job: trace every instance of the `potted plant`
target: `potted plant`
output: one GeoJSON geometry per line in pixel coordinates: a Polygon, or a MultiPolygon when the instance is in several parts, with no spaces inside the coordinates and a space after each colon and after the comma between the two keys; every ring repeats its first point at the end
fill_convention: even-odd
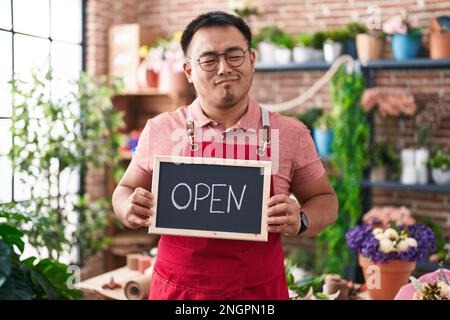
{"type": "Polygon", "coordinates": [[[323,33],[320,31],[313,34],[312,42],[312,46],[314,50],[314,60],[319,60],[317,61],[324,60],[323,48],[323,44],[325,41],[326,40],[324,31],[323,33]]]}
{"type": "Polygon", "coordinates": [[[426,260],[430,254],[436,250],[436,244],[435,235],[429,227],[423,224],[416,223],[408,209],[404,207],[375,207],[364,215],[362,224],[350,230],[346,233],[347,246],[358,254],[359,263],[362,268],[369,294],[372,299],[379,300],[393,299],[401,287],[406,284],[417,262],[426,260]]]}
{"type": "Polygon", "coordinates": [[[388,180],[387,170],[392,171],[398,162],[397,157],[397,153],[393,144],[389,143],[376,143],[373,147],[371,152],[372,158],[371,181],[384,181],[388,180]]]}
{"type": "Polygon", "coordinates": [[[313,136],[319,156],[324,157],[329,157],[331,154],[333,135],[332,127],[333,125],[333,117],[331,112],[323,112],[323,114],[315,121],[313,131],[313,136]]]}
{"type": "Polygon", "coordinates": [[[450,58],[450,16],[440,16],[432,19],[430,23],[430,38],[429,47],[430,55],[431,59],[443,59],[450,58]]]}
{"type": "Polygon", "coordinates": [[[441,147],[437,147],[430,158],[427,163],[428,167],[431,168],[431,175],[435,183],[439,185],[450,185],[450,154],[443,151],[441,147]]]}
{"type": "Polygon", "coordinates": [[[315,60],[315,54],[313,46],[313,35],[309,33],[300,33],[295,40],[295,46],[293,49],[293,59],[295,63],[303,63],[315,60]]]}
{"type": "Polygon", "coordinates": [[[417,57],[419,54],[421,46],[421,29],[413,22],[408,22],[406,15],[398,15],[393,17],[392,17],[385,22],[383,26],[383,31],[390,36],[391,44],[391,48],[393,55],[396,60],[402,60],[411,59],[417,57]]]}
{"type": "Polygon", "coordinates": [[[261,29],[259,33],[255,37],[254,42],[259,54],[259,61],[264,64],[274,64],[274,51],[276,47],[275,44],[275,38],[276,38],[283,33],[277,26],[266,26],[261,29]]]}
{"type": "Polygon", "coordinates": [[[275,46],[274,53],[274,62],[277,64],[287,64],[291,61],[291,57],[293,45],[293,40],[290,34],[283,32],[276,34],[275,38],[274,39],[275,46]]]}
{"type": "Polygon", "coordinates": [[[180,44],[181,32],[175,32],[172,36],[166,39],[164,38],[159,38],[148,52],[147,59],[147,64],[150,70],[152,70],[159,75],[158,87],[159,91],[166,93],[171,93],[175,95],[185,91],[188,91],[190,86],[183,71],[183,64],[185,60],[180,44]]]}
{"type": "Polygon", "coordinates": [[[323,45],[324,58],[326,62],[331,63],[338,57],[342,54],[343,48],[343,43],[346,39],[347,35],[346,31],[342,29],[338,29],[334,30],[328,30],[325,34],[326,39],[323,45]]]}
{"type": "Polygon", "coordinates": [[[383,58],[384,48],[384,39],[385,41],[384,33],[379,30],[373,29],[375,30],[370,30],[366,33],[360,33],[356,35],[356,43],[358,59],[363,62],[374,60],[378,60],[383,58]]]}
{"type": "Polygon", "coordinates": [[[356,38],[358,34],[365,33],[367,32],[367,28],[363,25],[359,23],[353,22],[346,25],[345,25],[344,29],[346,33],[346,39],[344,40],[343,47],[343,53],[346,54],[350,55],[355,59],[357,59],[356,38]]]}

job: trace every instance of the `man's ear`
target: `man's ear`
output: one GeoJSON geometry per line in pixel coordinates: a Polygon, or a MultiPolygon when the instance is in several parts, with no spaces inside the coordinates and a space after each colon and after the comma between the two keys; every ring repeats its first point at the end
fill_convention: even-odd
{"type": "Polygon", "coordinates": [[[254,72],[255,69],[256,53],[256,50],[252,49],[250,49],[250,50],[251,65],[254,72]]]}
{"type": "Polygon", "coordinates": [[[192,70],[189,64],[190,63],[185,62],[183,65],[183,69],[189,83],[192,83],[192,78],[191,74],[192,70]]]}

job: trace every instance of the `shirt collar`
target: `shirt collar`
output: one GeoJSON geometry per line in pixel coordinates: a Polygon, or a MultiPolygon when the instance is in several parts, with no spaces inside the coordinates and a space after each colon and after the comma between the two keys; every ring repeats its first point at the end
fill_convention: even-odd
{"type": "MultiPolygon", "coordinates": [[[[247,110],[232,128],[235,129],[242,129],[246,131],[254,131],[258,130],[260,122],[261,117],[261,113],[260,106],[252,97],[249,97],[249,101],[247,110]]],[[[196,98],[191,105],[192,107],[192,114],[194,122],[195,127],[202,127],[207,125],[211,123],[217,123],[212,119],[211,119],[205,115],[202,108],[200,104],[199,98],[196,98]]]]}

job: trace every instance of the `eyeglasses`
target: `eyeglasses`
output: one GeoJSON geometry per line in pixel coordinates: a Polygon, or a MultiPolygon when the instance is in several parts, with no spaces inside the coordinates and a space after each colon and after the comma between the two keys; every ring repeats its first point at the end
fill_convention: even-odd
{"type": "MultiPolygon", "coordinates": [[[[197,60],[200,66],[204,71],[209,72],[213,71],[217,68],[220,56],[224,56],[224,58],[228,65],[232,67],[238,67],[242,65],[245,60],[245,53],[251,49],[249,47],[246,51],[240,48],[234,48],[228,50],[221,54],[215,53],[208,53],[203,55],[197,60]]],[[[192,57],[187,57],[188,61],[190,61],[192,57]]]]}

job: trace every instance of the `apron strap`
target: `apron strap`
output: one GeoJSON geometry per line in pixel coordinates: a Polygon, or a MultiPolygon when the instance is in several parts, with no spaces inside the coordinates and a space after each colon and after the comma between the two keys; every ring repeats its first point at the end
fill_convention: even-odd
{"type": "Polygon", "coordinates": [[[270,125],[269,112],[265,108],[261,106],[262,121],[263,129],[263,146],[258,148],[257,152],[259,156],[263,156],[266,152],[268,144],[269,146],[270,144],[270,125]]]}
{"type": "MultiPolygon", "coordinates": [[[[259,147],[257,152],[259,156],[263,156],[267,150],[267,146],[270,145],[270,124],[269,113],[267,109],[261,106],[261,111],[263,131],[263,146],[259,147]]],[[[192,115],[192,105],[189,105],[187,110],[186,121],[186,125],[187,135],[189,139],[190,145],[190,151],[196,151],[199,149],[199,145],[195,143],[194,139],[195,135],[195,130],[194,123],[192,115]]]]}
{"type": "Polygon", "coordinates": [[[189,139],[190,145],[190,150],[192,151],[196,151],[199,149],[199,145],[195,143],[194,139],[195,135],[195,131],[194,122],[192,116],[192,108],[190,104],[188,107],[186,118],[186,125],[187,135],[189,139]]]}

